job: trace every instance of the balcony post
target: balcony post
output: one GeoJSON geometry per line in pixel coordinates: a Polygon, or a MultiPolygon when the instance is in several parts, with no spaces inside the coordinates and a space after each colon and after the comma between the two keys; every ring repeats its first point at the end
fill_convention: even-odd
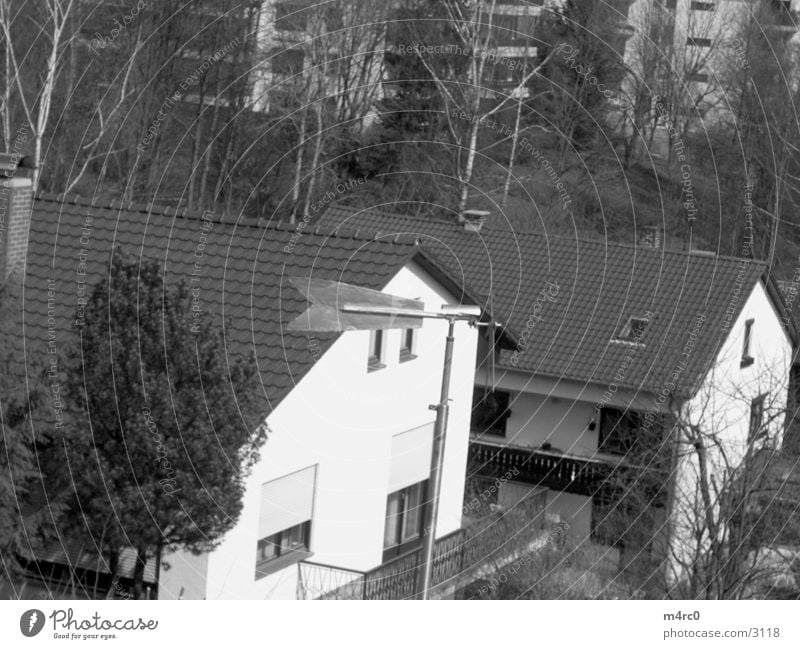
{"type": "Polygon", "coordinates": [[[417,595],[419,599],[426,600],[429,596],[433,559],[440,493],[443,456],[449,410],[449,388],[451,372],[454,337],[454,330],[455,318],[449,318],[449,326],[445,349],[445,353],[440,402],[431,408],[437,411],[432,448],[430,480],[431,488],[431,496],[425,508],[423,522],[423,534],[422,561],[419,567],[417,578],[417,595]]]}

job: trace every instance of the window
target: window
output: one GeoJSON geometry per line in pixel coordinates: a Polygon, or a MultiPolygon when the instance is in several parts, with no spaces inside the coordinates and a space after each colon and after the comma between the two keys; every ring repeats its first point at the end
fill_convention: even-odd
{"type": "Polygon", "coordinates": [[[631,317],[622,327],[612,341],[619,342],[628,342],[639,345],[649,322],[649,319],[638,317],[631,317]]]}
{"type": "Polygon", "coordinates": [[[374,371],[385,367],[383,360],[383,355],[384,347],[383,343],[384,337],[384,332],[381,330],[372,330],[370,333],[369,346],[368,367],[368,371],[374,371]]]}
{"type": "Polygon", "coordinates": [[[715,3],[711,2],[691,2],[691,10],[702,11],[715,11],[715,3]]]}
{"type": "Polygon", "coordinates": [[[751,402],[751,407],[749,429],[748,438],[748,442],[751,442],[757,439],[763,434],[762,427],[763,429],[764,406],[766,395],[762,394],[755,398],[751,402]]]}
{"type": "Polygon", "coordinates": [[[632,450],[637,439],[639,429],[643,426],[642,416],[639,412],[612,408],[602,408],[600,412],[600,426],[598,438],[598,451],[606,453],[624,455],[632,450]]]}
{"type": "Polygon", "coordinates": [[[699,37],[687,37],[687,45],[691,45],[699,47],[711,47],[711,39],[707,38],[699,37]]]}
{"type": "Polygon", "coordinates": [[[791,13],[791,4],[792,4],[790,0],[772,0],[771,5],[773,11],[778,12],[791,13]]]}
{"type": "Polygon", "coordinates": [[[282,569],[310,555],[311,527],[316,476],[316,465],[315,465],[262,484],[259,523],[256,539],[256,557],[255,578],[258,579],[282,569]]]}
{"type": "Polygon", "coordinates": [[[311,521],[306,521],[259,540],[257,544],[256,569],[256,577],[263,576],[283,567],[296,559],[300,559],[308,555],[310,544],[310,531],[311,521]],[[269,565],[281,558],[279,565],[269,565]]]}
{"type": "Polygon", "coordinates": [[[740,366],[742,368],[750,366],[754,363],[754,359],[751,355],[751,345],[752,331],[754,323],[754,319],[748,319],[745,323],[743,343],[742,356],[740,366]]]}
{"type": "Polygon", "coordinates": [[[400,350],[400,362],[404,362],[416,358],[415,352],[416,350],[416,340],[415,329],[411,328],[408,328],[401,331],[402,336],[400,350]]]}
{"type": "Polygon", "coordinates": [[[422,525],[428,481],[424,480],[388,495],[387,500],[385,525],[383,562],[411,550],[418,546],[422,535],[422,525]]]}
{"type": "Polygon", "coordinates": [[[473,395],[473,405],[471,421],[471,428],[472,432],[479,435],[488,434],[506,437],[506,425],[511,412],[509,408],[510,400],[510,393],[498,390],[487,391],[484,387],[476,386],[473,395]]]}

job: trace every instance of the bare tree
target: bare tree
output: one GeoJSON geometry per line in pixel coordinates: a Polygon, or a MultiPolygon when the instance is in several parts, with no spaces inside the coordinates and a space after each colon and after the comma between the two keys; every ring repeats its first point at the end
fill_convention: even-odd
{"type": "MultiPolygon", "coordinates": [[[[757,391],[763,396],[753,400],[753,386],[739,386],[722,379],[710,383],[689,403],[673,398],[669,409],[673,414],[659,416],[657,425],[647,424],[640,413],[625,413],[624,421],[634,424],[627,438],[633,441],[624,454],[625,462],[610,476],[603,488],[610,497],[597,515],[609,542],[622,548],[622,573],[634,586],[643,588],[652,597],[688,599],[738,599],[762,595],[779,579],[785,579],[788,563],[764,562],[764,558],[789,550],[781,539],[796,537],[800,529],[800,511],[783,509],[781,518],[773,513],[781,481],[776,479],[776,468],[788,462],[782,444],[786,412],[786,382],[773,373],[766,373],[757,380],[757,391]],[[742,413],[750,413],[749,431],[742,435],[742,413]]],[[[625,439],[621,425],[611,433],[625,439]]]]}
{"type": "MultiPolygon", "coordinates": [[[[5,86],[3,90],[6,111],[10,110],[11,101],[18,102],[33,137],[33,155],[36,168],[32,178],[34,189],[38,186],[39,170],[43,146],[53,103],[57,80],[63,62],[62,58],[67,43],[75,35],[70,33],[71,15],[75,8],[76,0],[45,0],[32,10],[30,4],[13,0],[0,0],[0,32],[5,40],[4,73],[5,86]],[[20,48],[21,33],[35,34],[34,42],[43,50],[43,66],[38,74],[27,72],[24,67],[39,64],[29,60],[30,50],[20,48]]],[[[7,111],[2,127],[5,146],[13,139],[7,111]]]]}
{"type": "Polygon", "coordinates": [[[467,57],[466,79],[447,75],[433,60],[436,54],[429,54],[427,48],[420,48],[415,51],[438,89],[443,101],[447,130],[456,148],[456,175],[459,187],[457,209],[460,214],[467,210],[478,149],[479,133],[489,119],[511,104],[514,98],[519,96],[534,77],[540,74],[553,52],[532,68],[526,69],[519,77],[514,87],[503,92],[493,88],[489,75],[489,57],[493,55],[493,40],[496,36],[493,23],[497,0],[442,0],[457,42],[452,46],[467,57]]]}

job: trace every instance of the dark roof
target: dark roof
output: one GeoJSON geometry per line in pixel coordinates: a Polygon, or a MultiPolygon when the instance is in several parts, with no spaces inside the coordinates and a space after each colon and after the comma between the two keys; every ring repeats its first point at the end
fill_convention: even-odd
{"type": "Polygon", "coordinates": [[[552,377],[659,392],[673,380],[678,396],[694,393],[753,288],[766,272],[762,262],[709,255],[573,239],[547,237],[536,233],[484,227],[480,232],[468,232],[454,221],[426,219],[332,206],[323,216],[322,223],[330,226],[371,228],[386,236],[401,235],[419,237],[423,248],[429,250],[454,278],[468,283],[519,342],[519,348],[501,350],[498,364],[552,377]],[[612,342],[630,317],[644,317],[649,310],[651,314],[640,345],[612,342]],[[691,349],[684,368],[679,366],[683,349],[691,349]]]}
{"type": "Polygon", "coordinates": [[[24,305],[27,350],[46,350],[48,337],[48,281],[54,278],[53,317],[54,339],[60,352],[72,334],[82,270],[79,264],[85,260],[86,284],[90,287],[104,276],[114,246],[136,256],[160,261],[168,283],[200,279],[189,287],[200,287],[201,325],[212,321],[224,327],[226,351],[239,355],[255,354],[268,410],[272,411],[336,338],[337,334],[317,334],[313,346],[305,334],[285,331],[285,326],[306,307],[305,298],[290,285],[287,278],[294,275],[338,280],[381,290],[408,261],[421,253],[413,237],[378,237],[293,226],[260,227],[219,222],[204,226],[199,215],[176,214],[174,210],[150,211],[144,205],[93,205],[87,200],[40,194],[34,202],[26,265],[24,305]]]}

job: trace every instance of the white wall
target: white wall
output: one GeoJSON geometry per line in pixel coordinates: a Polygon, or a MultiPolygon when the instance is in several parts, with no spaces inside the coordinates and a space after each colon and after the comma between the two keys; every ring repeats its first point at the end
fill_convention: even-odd
{"type": "MultiPolygon", "coordinates": [[[[764,417],[765,422],[778,415],[770,427],[768,443],[781,445],[783,418],[780,414],[786,405],[791,343],[761,281],[748,297],[740,315],[733,324],[723,345],[714,368],[706,377],[699,392],[683,409],[683,419],[716,436],[725,454],[712,447],[708,452],[709,475],[718,486],[724,485],[745,454],[749,429],[751,400],[760,394],[767,392],[764,417]],[[740,367],[742,353],[745,321],[751,318],[755,320],[752,332],[751,352],[755,362],[748,367],[740,367]]],[[[672,551],[685,562],[697,546],[692,539],[692,529],[697,526],[696,506],[701,502],[698,491],[698,464],[696,454],[684,444],[680,449],[680,456],[676,469],[676,489],[672,509],[672,551]]],[[[677,562],[671,564],[671,577],[675,578],[681,572],[677,562]]]]}
{"type": "MultiPolygon", "coordinates": [[[[594,431],[588,430],[588,424],[595,416],[594,402],[573,401],[560,397],[512,391],[510,405],[511,414],[507,421],[505,438],[487,434],[480,437],[488,441],[504,442],[515,446],[538,447],[545,442],[550,442],[554,448],[568,454],[591,456],[597,451],[599,424],[594,431]]],[[[502,380],[497,389],[504,389],[502,380]]]]}
{"type": "MultiPolygon", "coordinates": [[[[342,335],[268,418],[271,434],[248,481],[242,514],[236,526],[208,558],[206,598],[295,598],[298,570],[296,564],[258,580],[254,579],[261,484],[317,463],[318,467],[311,540],[312,561],[362,571],[381,564],[392,435],[434,422],[435,414],[428,406],[439,400],[447,323],[427,319],[419,332],[416,360],[398,363],[401,331],[392,329],[386,336],[386,368],[367,373],[368,331],[348,332],[342,335]]],[[[464,323],[457,323],[451,389],[452,401],[445,454],[437,537],[460,528],[477,339],[477,332],[464,323]]],[[[454,299],[414,264],[397,273],[384,292],[422,300],[433,310],[454,299]]],[[[171,576],[172,591],[180,580],[171,576]]]]}

